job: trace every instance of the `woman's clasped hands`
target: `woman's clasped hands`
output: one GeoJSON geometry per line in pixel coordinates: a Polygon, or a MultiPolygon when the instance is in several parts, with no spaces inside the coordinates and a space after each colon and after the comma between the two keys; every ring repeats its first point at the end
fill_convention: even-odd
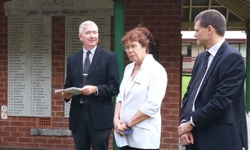
{"type": "Polygon", "coordinates": [[[123,136],[125,134],[129,134],[132,132],[130,130],[132,129],[127,128],[126,124],[124,124],[126,123],[118,119],[115,119],[114,122],[114,128],[115,132],[121,136],[123,136]]]}

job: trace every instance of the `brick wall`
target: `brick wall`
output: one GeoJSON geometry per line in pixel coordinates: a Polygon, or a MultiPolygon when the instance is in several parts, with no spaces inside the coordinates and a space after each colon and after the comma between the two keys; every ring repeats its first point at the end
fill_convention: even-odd
{"type": "MultiPolygon", "coordinates": [[[[160,48],[159,55],[159,62],[166,68],[168,75],[168,82],[167,93],[162,106],[162,114],[163,124],[162,129],[161,150],[178,150],[178,140],[177,129],[179,117],[180,97],[181,56],[181,37],[180,33],[181,23],[181,0],[125,0],[125,30],[129,30],[142,22],[148,27],[159,41],[160,48]]],[[[37,118],[31,117],[11,117],[9,116],[7,120],[0,120],[0,149],[4,147],[8,148],[61,149],[69,150],[74,148],[72,137],[52,136],[30,136],[30,129],[38,127],[37,122],[37,118]]],[[[52,17],[52,91],[56,88],[63,87],[64,79],[64,70],[65,59],[64,51],[65,47],[64,31],[65,27],[64,22],[65,17],[52,17]]],[[[7,105],[7,71],[8,67],[7,60],[7,42],[7,17],[4,16],[3,5],[6,0],[0,0],[0,105],[7,105]]],[[[52,94],[52,111],[51,124],[50,128],[68,129],[68,119],[64,119],[64,103],[60,94],[52,94]]],[[[113,141],[112,135],[110,138],[110,150],[112,149],[113,141]]],[[[125,58],[127,61],[127,57],[125,54],[125,58]]]]}
{"type": "MultiPolygon", "coordinates": [[[[0,106],[4,105],[2,104],[6,105],[7,93],[7,19],[8,18],[4,17],[3,4],[5,0],[0,0],[0,106]]],[[[16,139],[13,139],[9,138],[11,133],[10,134],[9,130],[17,130],[17,128],[15,127],[10,127],[11,121],[4,121],[0,120],[0,145],[1,145],[5,142],[16,141],[16,139]]],[[[20,135],[16,135],[14,136],[18,136],[20,135]]],[[[12,120],[15,121],[15,119],[12,120]]]]}
{"type": "MultiPolygon", "coordinates": [[[[57,149],[74,149],[73,141],[71,137],[41,136],[30,136],[30,129],[38,127],[42,128],[38,122],[38,118],[32,117],[15,117],[9,116],[7,120],[0,120],[0,148],[6,147],[11,148],[16,148],[57,149]]],[[[60,87],[63,87],[64,79],[64,17],[52,17],[52,76],[52,89],[60,87]]],[[[7,45],[7,17],[4,16],[3,6],[4,0],[0,0],[0,105],[7,105],[7,71],[8,67],[7,60],[8,56],[7,45]]],[[[68,119],[64,119],[64,102],[61,95],[56,94],[52,94],[52,111],[51,124],[50,128],[57,128],[68,129],[68,119]]]]}

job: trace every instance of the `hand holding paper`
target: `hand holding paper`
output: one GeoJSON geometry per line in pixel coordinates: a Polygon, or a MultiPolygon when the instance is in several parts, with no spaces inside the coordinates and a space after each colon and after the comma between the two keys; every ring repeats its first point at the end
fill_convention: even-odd
{"type": "Polygon", "coordinates": [[[66,92],[71,93],[74,95],[78,95],[82,93],[80,92],[81,88],[73,87],[69,87],[71,88],[61,89],[54,90],[55,93],[62,93],[66,92]]]}

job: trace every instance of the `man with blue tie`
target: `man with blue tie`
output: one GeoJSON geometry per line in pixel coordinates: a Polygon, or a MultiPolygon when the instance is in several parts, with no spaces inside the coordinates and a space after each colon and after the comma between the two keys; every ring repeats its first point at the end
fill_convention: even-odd
{"type": "Polygon", "coordinates": [[[243,149],[248,150],[246,116],[244,100],[244,91],[245,67],[243,58],[239,51],[235,49],[226,42],[224,38],[226,27],[226,19],[221,13],[215,10],[205,10],[197,15],[194,20],[195,25],[194,28],[197,41],[197,45],[202,45],[207,49],[198,55],[193,68],[191,79],[183,99],[183,103],[180,115],[180,125],[178,128],[178,134],[183,145],[186,146],[186,150],[241,150],[243,149]],[[206,57],[208,58],[206,62],[206,57]]]}
{"type": "Polygon", "coordinates": [[[65,102],[71,101],[69,120],[69,127],[72,133],[76,150],[97,150],[108,150],[109,137],[113,126],[113,117],[114,113],[113,98],[119,92],[119,85],[118,66],[115,55],[116,54],[97,45],[99,38],[98,27],[93,21],[84,21],[79,28],[79,34],[78,36],[83,45],[81,50],[71,55],[67,59],[67,73],[64,88],[75,87],[81,88],[81,95],[76,95],[66,92],[63,93],[65,102]]]}

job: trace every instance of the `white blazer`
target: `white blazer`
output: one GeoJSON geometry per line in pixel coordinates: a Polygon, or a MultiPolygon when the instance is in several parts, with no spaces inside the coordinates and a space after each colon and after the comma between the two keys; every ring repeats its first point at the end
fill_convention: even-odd
{"type": "Polygon", "coordinates": [[[133,62],[127,65],[125,69],[123,79],[120,86],[120,92],[117,97],[117,102],[121,101],[120,119],[125,122],[129,121],[136,112],[140,111],[145,114],[151,117],[139,123],[132,127],[132,134],[128,135],[122,137],[115,132],[114,131],[116,142],[119,148],[127,145],[135,148],[148,149],[155,149],[159,148],[160,144],[161,130],[161,115],[160,113],[162,101],[165,95],[167,84],[167,74],[164,68],[155,60],[151,54],[147,54],[143,61],[142,65],[140,70],[134,78],[134,79],[131,78],[131,74],[133,70],[135,63],[133,62]]]}

